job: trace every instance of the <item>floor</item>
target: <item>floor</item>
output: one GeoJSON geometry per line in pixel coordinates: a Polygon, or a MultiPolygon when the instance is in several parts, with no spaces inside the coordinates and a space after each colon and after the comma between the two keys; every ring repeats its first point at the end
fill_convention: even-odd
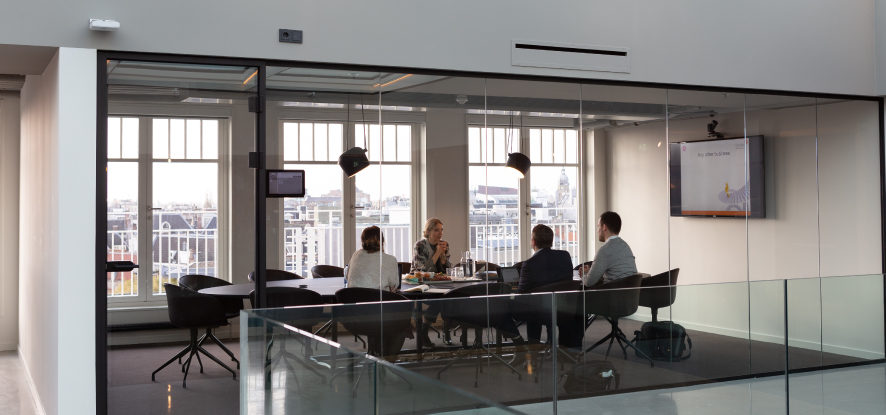
{"type": "Polygon", "coordinates": [[[0,413],[7,415],[34,415],[38,414],[38,410],[36,406],[35,400],[30,390],[24,368],[16,351],[4,351],[0,353],[0,413]]]}
{"type": "MultiPolygon", "coordinates": [[[[714,413],[723,415],[772,414],[786,414],[785,389],[785,377],[778,376],[757,379],[727,382],[701,386],[603,396],[599,397],[558,401],[557,415],[572,415],[594,413],[628,415],[697,415],[714,413]]],[[[790,395],[790,413],[820,415],[865,414],[885,414],[886,408],[886,364],[796,374],[789,377],[790,395]]],[[[512,408],[528,414],[553,414],[552,403],[516,406],[512,408]]]]}

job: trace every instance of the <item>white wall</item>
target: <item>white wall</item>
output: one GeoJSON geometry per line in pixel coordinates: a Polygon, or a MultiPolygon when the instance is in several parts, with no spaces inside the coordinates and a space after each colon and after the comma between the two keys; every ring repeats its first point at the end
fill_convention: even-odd
{"type": "Polygon", "coordinates": [[[61,48],[42,76],[28,76],[22,95],[22,126],[20,204],[21,209],[19,266],[20,336],[20,355],[35,386],[39,402],[48,414],[95,413],[95,352],[94,336],[95,306],[94,286],[95,190],[95,77],[96,53],[91,50],[61,48]]]}
{"type": "Polygon", "coordinates": [[[15,350],[18,344],[18,285],[19,173],[20,119],[19,103],[20,101],[18,92],[0,92],[0,350],[15,350]]]}
{"type": "MultiPolygon", "coordinates": [[[[622,236],[631,244],[640,272],[656,273],[680,267],[678,297],[672,311],[674,319],[693,329],[766,341],[783,342],[784,289],[779,279],[788,279],[789,329],[792,345],[868,358],[883,355],[883,277],[856,277],[880,272],[878,114],[876,102],[845,102],[771,110],[761,110],[717,115],[718,127],[727,137],[764,134],[765,140],[766,218],[749,220],[728,218],[669,218],[666,179],[666,142],[662,123],[612,129],[609,133],[609,176],[610,208],[620,213],[624,221],[622,236]]],[[[670,122],[667,135],[671,142],[704,139],[709,117],[670,122]]],[[[748,96],[749,105],[758,98],[748,96]]]]}
{"type": "Polygon", "coordinates": [[[844,1],[810,0],[707,2],[702,6],[691,0],[658,1],[638,0],[612,2],[567,0],[553,3],[526,0],[477,2],[463,0],[435,3],[396,1],[357,2],[340,0],[262,3],[246,7],[239,1],[188,1],[160,0],[155,2],[86,0],[73,3],[54,0],[9,3],[0,17],[0,38],[4,43],[185,54],[266,58],[307,61],[366,64],[639,81],[860,94],[875,93],[875,25],[873,0],[844,1]],[[631,48],[631,74],[625,74],[511,66],[511,41],[517,39],[631,48]],[[87,30],[88,18],[115,19],[121,23],[121,30],[109,34],[87,30]],[[280,27],[305,30],[303,45],[277,42],[280,27]],[[62,9],[65,13],[46,13],[62,9]]]}

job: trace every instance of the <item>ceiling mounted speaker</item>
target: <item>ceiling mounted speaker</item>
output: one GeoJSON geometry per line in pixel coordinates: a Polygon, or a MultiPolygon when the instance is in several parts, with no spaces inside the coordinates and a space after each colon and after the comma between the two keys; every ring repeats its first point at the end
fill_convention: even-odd
{"type": "Polygon", "coordinates": [[[367,150],[359,147],[354,147],[341,154],[338,160],[338,164],[345,173],[349,179],[370,165],[366,153],[367,150]]]}
{"type": "Polygon", "coordinates": [[[531,165],[530,159],[525,155],[521,153],[509,153],[506,165],[506,167],[510,167],[518,172],[521,179],[525,177],[529,170],[531,165]]]}

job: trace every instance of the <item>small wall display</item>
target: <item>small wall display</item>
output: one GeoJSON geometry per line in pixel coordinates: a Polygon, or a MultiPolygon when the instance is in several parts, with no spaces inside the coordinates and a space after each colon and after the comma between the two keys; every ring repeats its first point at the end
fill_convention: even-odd
{"type": "Polygon", "coordinates": [[[270,198],[301,197],[305,196],[305,170],[267,170],[267,192],[266,196],[270,198]]]}

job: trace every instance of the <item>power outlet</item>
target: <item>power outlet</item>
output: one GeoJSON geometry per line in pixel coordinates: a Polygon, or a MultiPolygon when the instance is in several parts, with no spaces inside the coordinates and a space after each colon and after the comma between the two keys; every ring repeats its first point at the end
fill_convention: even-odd
{"type": "Polygon", "coordinates": [[[279,42],[297,43],[302,44],[303,34],[301,30],[287,29],[279,29],[279,42]]]}

